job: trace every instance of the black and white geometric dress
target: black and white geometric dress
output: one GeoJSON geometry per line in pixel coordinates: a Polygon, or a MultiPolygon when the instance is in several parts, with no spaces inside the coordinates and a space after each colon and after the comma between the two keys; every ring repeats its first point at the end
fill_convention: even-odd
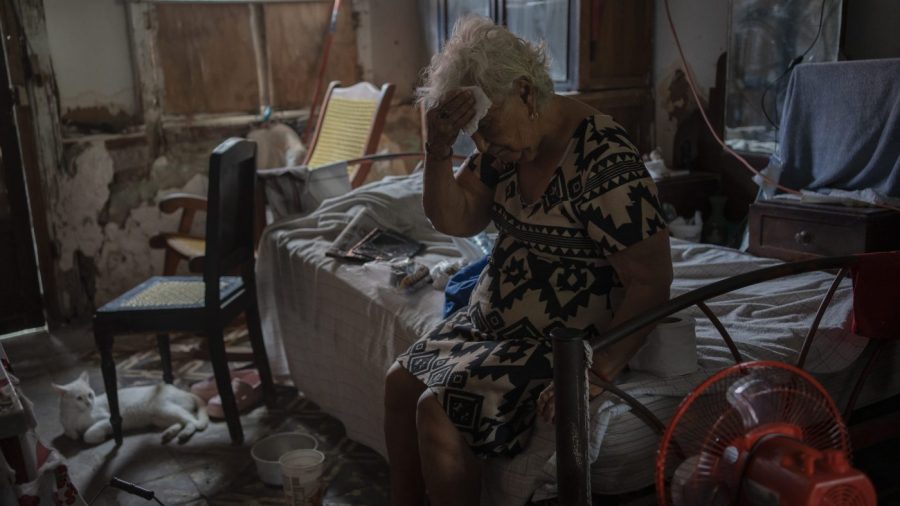
{"type": "Polygon", "coordinates": [[[512,456],[523,450],[532,431],[539,394],[552,381],[552,358],[548,332],[559,326],[583,329],[595,336],[606,328],[622,298],[622,285],[606,257],[665,229],[655,185],[623,128],[607,116],[597,114],[582,121],[571,138],[561,162],[540,200],[525,204],[518,191],[517,172],[486,153],[472,155],[462,169],[476,171],[485,185],[495,188],[492,218],[500,234],[467,308],[456,311],[397,359],[400,364],[425,383],[437,396],[451,420],[478,456],[512,456]]]}

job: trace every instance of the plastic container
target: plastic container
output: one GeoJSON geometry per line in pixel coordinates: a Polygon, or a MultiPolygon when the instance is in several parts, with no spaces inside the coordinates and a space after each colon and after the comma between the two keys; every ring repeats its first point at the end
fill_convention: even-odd
{"type": "Polygon", "coordinates": [[[283,455],[296,450],[316,450],[318,446],[317,440],[312,435],[296,432],[274,434],[262,439],[254,444],[251,449],[251,455],[255,462],[259,477],[264,483],[274,486],[282,486],[282,471],[279,460],[283,455]]]}
{"type": "Polygon", "coordinates": [[[323,487],[322,477],[325,457],[322,452],[315,450],[295,450],[282,455],[279,461],[283,477],[284,491],[286,496],[287,504],[291,506],[321,506],[323,487]]]}

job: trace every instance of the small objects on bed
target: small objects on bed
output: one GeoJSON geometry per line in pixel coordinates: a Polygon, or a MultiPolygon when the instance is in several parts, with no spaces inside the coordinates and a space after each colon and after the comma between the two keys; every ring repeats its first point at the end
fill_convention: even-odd
{"type": "Polygon", "coordinates": [[[371,212],[363,206],[352,218],[340,234],[334,239],[330,248],[325,252],[326,256],[341,258],[346,258],[347,252],[356,244],[361,240],[372,230],[378,227],[378,224],[373,217],[371,212]]]}
{"type": "Polygon", "coordinates": [[[425,265],[417,263],[407,258],[400,261],[393,262],[391,270],[391,279],[392,285],[409,293],[413,292],[432,281],[429,268],[425,265]]]}
{"type": "Polygon", "coordinates": [[[356,244],[351,247],[347,254],[348,258],[366,261],[377,260],[388,260],[413,256],[423,249],[423,244],[399,233],[381,228],[375,228],[356,244]]]}
{"type": "Polygon", "coordinates": [[[448,280],[461,269],[463,265],[461,261],[457,260],[443,260],[430,269],[430,273],[433,289],[442,290],[446,287],[448,280]]]}
{"type": "Polygon", "coordinates": [[[357,213],[344,230],[336,237],[331,246],[326,252],[326,256],[364,262],[375,260],[388,260],[413,256],[423,249],[424,245],[398,232],[380,227],[365,207],[357,213]]]}

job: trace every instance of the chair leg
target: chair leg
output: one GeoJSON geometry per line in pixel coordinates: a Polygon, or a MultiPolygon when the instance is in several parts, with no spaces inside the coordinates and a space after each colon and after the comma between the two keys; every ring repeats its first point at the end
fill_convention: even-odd
{"type": "Polygon", "coordinates": [[[168,334],[157,334],[157,341],[163,373],[163,379],[165,383],[172,384],[174,379],[173,376],[171,356],[170,340],[168,334]]]}
{"type": "Polygon", "coordinates": [[[176,275],[177,271],[178,265],[181,259],[180,255],[170,247],[166,246],[165,251],[164,263],[163,272],[163,276],[172,276],[176,275]]]}
{"type": "Polygon", "coordinates": [[[239,413],[231,384],[231,379],[226,356],[223,329],[219,327],[209,331],[207,336],[209,345],[210,357],[213,366],[214,374],[226,421],[233,444],[238,445],[243,443],[243,435],[239,413]]]}
{"type": "Polygon", "coordinates": [[[95,341],[101,356],[101,368],[104,381],[110,415],[110,420],[116,445],[121,445],[123,441],[122,428],[122,421],[119,410],[117,391],[117,385],[116,370],[112,355],[113,336],[110,332],[100,329],[95,325],[94,331],[95,337],[95,341]]]}
{"type": "Polygon", "coordinates": [[[245,312],[246,316],[246,323],[253,353],[255,365],[259,373],[262,385],[265,404],[269,408],[273,408],[277,405],[275,388],[261,330],[259,314],[255,299],[252,293],[247,308],[245,312]]]}

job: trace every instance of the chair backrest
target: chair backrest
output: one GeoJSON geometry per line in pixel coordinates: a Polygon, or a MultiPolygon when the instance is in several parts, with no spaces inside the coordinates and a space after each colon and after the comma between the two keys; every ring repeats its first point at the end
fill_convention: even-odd
{"type": "MultiPolygon", "coordinates": [[[[339,81],[333,81],[329,85],[324,98],[314,136],[310,144],[304,164],[312,168],[375,153],[383,130],[394,89],[394,84],[385,84],[379,89],[366,82],[361,82],[348,87],[341,87],[339,81]]],[[[368,174],[371,163],[361,163],[353,176],[352,187],[360,186],[368,174]]]]}
{"type": "Polygon", "coordinates": [[[206,284],[206,297],[207,307],[218,307],[220,278],[253,261],[254,243],[254,205],[256,177],[255,157],[256,143],[239,138],[230,138],[215,148],[210,156],[205,261],[204,266],[204,280],[206,284]]]}

